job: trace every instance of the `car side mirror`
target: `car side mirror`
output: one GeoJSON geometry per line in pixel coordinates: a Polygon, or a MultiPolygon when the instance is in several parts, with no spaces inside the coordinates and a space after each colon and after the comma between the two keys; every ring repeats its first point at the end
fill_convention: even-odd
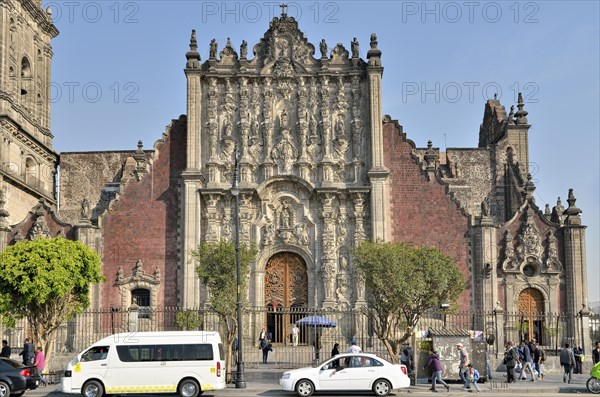
{"type": "Polygon", "coordinates": [[[324,365],[322,368],[322,370],[326,370],[329,369],[329,365],[324,365]]]}

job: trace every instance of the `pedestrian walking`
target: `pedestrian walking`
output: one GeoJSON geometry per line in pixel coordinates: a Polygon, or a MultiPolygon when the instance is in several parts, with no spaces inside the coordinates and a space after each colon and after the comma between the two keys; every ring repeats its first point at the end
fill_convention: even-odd
{"type": "Polygon", "coordinates": [[[37,374],[38,374],[40,381],[43,385],[45,388],[48,384],[48,382],[43,376],[43,371],[45,368],[45,356],[40,345],[35,350],[34,362],[34,366],[36,367],[37,374]]]}
{"type": "Polygon", "coordinates": [[[477,383],[479,379],[480,375],[479,376],[479,371],[473,367],[471,363],[470,362],[467,366],[467,379],[469,383],[469,385],[473,385],[473,386],[477,392],[481,391],[477,383]]]}
{"type": "MultiPolygon", "coordinates": [[[[331,357],[334,357],[340,354],[339,347],[339,343],[335,343],[333,348],[331,352],[331,357]]],[[[332,361],[332,366],[337,367],[335,368],[339,367],[339,359],[332,361]]]]}
{"type": "Polygon", "coordinates": [[[261,341],[267,338],[267,335],[266,330],[267,329],[263,328],[262,329],[259,336],[259,341],[261,341]]]}
{"type": "Polygon", "coordinates": [[[0,357],[3,357],[10,358],[11,354],[11,349],[9,345],[7,340],[2,340],[2,349],[0,353],[0,357]]]}
{"type": "Polygon", "coordinates": [[[521,340],[520,350],[523,356],[520,356],[522,367],[520,375],[519,380],[527,380],[525,371],[528,369],[531,375],[531,381],[535,381],[535,376],[533,371],[533,367],[532,365],[533,361],[530,350],[525,340],[521,340]]]}
{"type": "Polygon", "coordinates": [[[541,380],[545,379],[544,378],[543,364],[546,358],[546,354],[544,349],[540,346],[533,344],[533,350],[532,354],[534,363],[534,368],[537,373],[537,379],[541,380]]]}
{"type": "Polygon", "coordinates": [[[575,359],[573,351],[570,347],[570,343],[565,343],[565,347],[560,351],[560,363],[563,367],[564,371],[563,378],[563,382],[570,384],[572,379],[573,369],[575,365],[575,359]]]}
{"type": "Polygon", "coordinates": [[[292,345],[294,346],[298,346],[299,333],[299,329],[297,325],[295,324],[294,323],[291,330],[292,338],[292,345]]]}
{"type": "Polygon", "coordinates": [[[504,354],[504,360],[503,362],[506,367],[507,375],[507,383],[515,383],[515,366],[517,362],[518,356],[513,347],[513,343],[510,341],[506,343],[506,350],[504,354]]]}
{"type": "Polygon", "coordinates": [[[443,385],[448,392],[450,390],[450,386],[442,379],[442,374],[443,368],[436,351],[434,349],[430,349],[429,353],[429,357],[427,363],[424,367],[425,368],[429,367],[432,373],[431,378],[432,386],[429,390],[433,392],[437,392],[436,387],[436,381],[443,385]]]}
{"type": "Polygon", "coordinates": [[[32,338],[28,337],[25,340],[24,346],[22,351],[19,355],[23,356],[23,364],[27,366],[32,366],[33,364],[35,352],[32,338]]]}
{"type": "Polygon", "coordinates": [[[468,368],[467,366],[469,362],[469,356],[462,343],[458,343],[456,346],[459,354],[459,375],[465,389],[470,389],[469,383],[467,379],[467,374],[468,368]]]}
{"type": "Polygon", "coordinates": [[[594,365],[599,362],[600,362],[600,341],[598,341],[595,343],[595,347],[592,352],[592,360],[594,365]]]}
{"type": "Polygon", "coordinates": [[[577,374],[583,374],[583,362],[584,352],[580,345],[576,345],[578,346],[573,349],[573,351],[575,359],[575,364],[574,373],[577,374]]]}
{"type": "Polygon", "coordinates": [[[260,348],[262,351],[263,363],[266,364],[268,360],[268,355],[270,354],[268,353],[272,351],[272,345],[270,341],[270,340],[265,337],[261,340],[260,344],[260,348]]]}

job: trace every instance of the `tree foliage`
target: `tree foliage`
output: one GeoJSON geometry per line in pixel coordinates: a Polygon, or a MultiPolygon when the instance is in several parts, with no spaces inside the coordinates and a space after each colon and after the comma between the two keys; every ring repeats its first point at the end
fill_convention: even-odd
{"type": "Polygon", "coordinates": [[[441,303],[452,303],[461,295],[465,287],[465,281],[462,274],[450,258],[434,248],[420,247],[405,243],[363,242],[354,252],[354,261],[360,276],[364,279],[367,292],[367,299],[375,333],[384,344],[393,362],[397,364],[402,344],[411,336],[420,318],[426,310],[439,307],[441,303]]]}
{"type": "Polygon", "coordinates": [[[18,319],[25,318],[32,327],[33,337],[36,344],[42,346],[48,359],[56,329],[74,315],[82,311],[90,305],[89,296],[90,284],[104,281],[100,265],[101,261],[97,253],[79,241],[72,241],[59,237],[49,239],[41,238],[20,241],[10,246],[0,254],[0,313],[8,327],[14,327],[18,319]]]}
{"type": "MultiPolygon", "coordinates": [[[[219,317],[224,328],[224,334],[227,344],[227,374],[231,373],[231,353],[237,333],[237,266],[235,244],[222,239],[218,242],[203,242],[200,247],[191,254],[198,261],[197,271],[199,278],[208,289],[210,294],[209,302],[213,309],[219,317]]],[[[241,243],[240,248],[241,282],[240,293],[243,305],[246,302],[250,263],[255,260],[257,252],[256,247],[241,243]]]]}

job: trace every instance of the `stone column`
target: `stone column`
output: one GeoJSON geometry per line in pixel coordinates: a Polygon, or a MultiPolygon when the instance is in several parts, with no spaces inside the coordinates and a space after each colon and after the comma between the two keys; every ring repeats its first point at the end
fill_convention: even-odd
{"type": "Polygon", "coordinates": [[[388,205],[389,201],[388,190],[386,182],[390,171],[385,168],[383,156],[383,134],[382,115],[381,92],[381,82],[383,71],[381,64],[381,52],[377,47],[377,38],[375,34],[371,34],[371,47],[367,54],[368,62],[367,70],[369,89],[369,100],[371,139],[371,167],[368,173],[372,188],[371,193],[371,206],[372,238],[375,241],[379,239],[384,240],[389,240],[390,236],[390,232],[389,223],[386,218],[388,217],[388,205]]]}
{"type": "Polygon", "coordinates": [[[191,256],[191,250],[196,249],[198,244],[201,240],[201,224],[200,220],[201,202],[198,191],[202,186],[202,176],[200,167],[202,163],[202,150],[200,137],[202,121],[202,103],[201,74],[200,56],[197,49],[196,33],[193,29],[190,41],[190,51],[186,53],[187,64],[184,70],[187,82],[187,139],[186,168],[182,174],[182,193],[180,217],[181,231],[180,244],[181,242],[180,269],[178,276],[178,288],[179,292],[178,303],[183,307],[198,307],[200,303],[200,283],[195,270],[196,263],[191,256]]]}
{"type": "Polygon", "coordinates": [[[573,324],[570,324],[569,331],[570,336],[575,336],[581,334],[582,342],[588,350],[591,348],[591,341],[589,331],[589,326],[581,327],[579,322],[582,321],[587,324],[589,322],[582,320],[588,318],[589,314],[587,296],[588,298],[585,234],[586,226],[582,225],[580,214],[581,210],[575,206],[576,199],[573,193],[573,189],[569,189],[568,200],[569,205],[565,212],[566,217],[563,228],[565,267],[567,277],[564,287],[567,292],[567,308],[568,318],[573,319],[573,324]]]}

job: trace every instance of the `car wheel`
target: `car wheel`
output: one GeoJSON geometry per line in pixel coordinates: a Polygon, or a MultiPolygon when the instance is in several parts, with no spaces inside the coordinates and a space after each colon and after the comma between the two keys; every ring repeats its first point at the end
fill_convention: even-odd
{"type": "Polygon", "coordinates": [[[314,391],[314,386],[312,382],[310,380],[306,379],[302,379],[297,382],[295,389],[297,394],[302,397],[308,397],[312,395],[314,391]]]}
{"type": "Polygon", "coordinates": [[[388,395],[391,390],[391,386],[389,382],[387,380],[383,379],[380,379],[376,380],[373,386],[373,392],[378,396],[384,396],[388,395]]]}
{"type": "Polygon", "coordinates": [[[84,397],[102,397],[104,394],[104,387],[99,381],[93,380],[90,381],[86,382],[83,387],[81,392],[84,397]]]}
{"type": "Polygon", "coordinates": [[[184,397],[196,397],[203,393],[202,392],[198,383],[193,379],[185,379],[180,382],[178,389],[179,396],[184,397]]]}
{"type": "Polygon", "coordinates": [[[4,382],[0,381],[0,397],[8,397],[10,394],[10,388],[8,384],[4,382]]]}

